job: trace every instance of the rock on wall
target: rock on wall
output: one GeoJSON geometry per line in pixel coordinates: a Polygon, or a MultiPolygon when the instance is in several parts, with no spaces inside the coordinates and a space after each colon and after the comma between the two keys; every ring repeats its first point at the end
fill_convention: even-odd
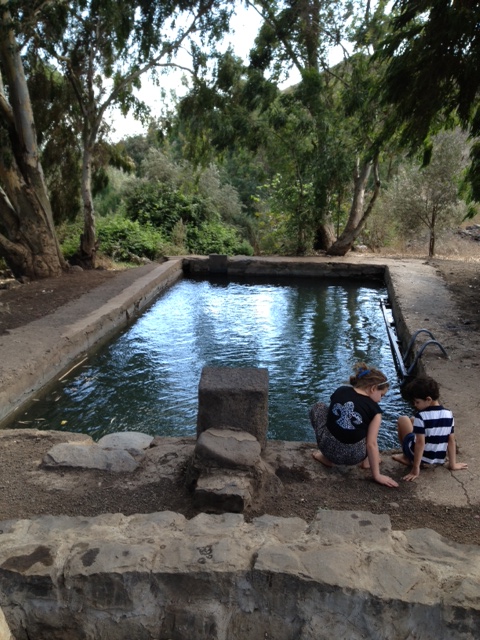
{"type": "Polygon", "coordinates": [[[49,517],[0,523],[0,603],[15,640],[151,640],[252,640],[270,638],[277,640],[320,640],[332,637],[382,639],[427,638],[472,640],[480,637],[480,556],[478,547],[450,543],[431,530],[391,531],[389,516],[360,512],[321,511],[310,525],[300,519],[263,516],[248,524],[240,514],[200,515],[191,520],[171,512],[129,516],[110,514],[93,518],[49,517]]]}

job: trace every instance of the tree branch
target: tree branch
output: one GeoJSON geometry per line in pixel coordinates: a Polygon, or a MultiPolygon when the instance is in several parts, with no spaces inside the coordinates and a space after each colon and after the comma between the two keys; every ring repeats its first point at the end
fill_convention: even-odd
{"type": "Polygon", "coordinates": [[[2,74],[0,70],[0,116],[5,122],[9,126],[14,125],[14,116],[12,108],[7,99],[5,92],[2,74]]]}

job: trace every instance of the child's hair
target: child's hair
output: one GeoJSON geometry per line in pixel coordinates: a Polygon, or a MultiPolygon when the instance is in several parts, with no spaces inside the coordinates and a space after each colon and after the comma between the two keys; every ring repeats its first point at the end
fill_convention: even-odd
{"type": "Polygon", "coordinates": [[[368,367],[365,363],[361,362],[354,365],[355,375],[350,376],[349,382],[353,387],[360,388],[368,388],[375,385],[388,390],[389,384],[387,377],[379,370],[372,367],[368,367]]]}
{"type": "Polygon", "coordinates": [[[438,400],[440,394],[439,391],[439,384],[431,377],[422,376],[414,379],[405,386],[405,395],[409,400],[420,399],[424,400],[428,397],[431,397],[434,401],[438,400]]]}

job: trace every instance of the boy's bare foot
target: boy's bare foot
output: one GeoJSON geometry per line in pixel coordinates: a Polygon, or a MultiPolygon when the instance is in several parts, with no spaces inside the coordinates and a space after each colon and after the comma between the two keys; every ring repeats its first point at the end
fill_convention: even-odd
{"type": "Polygon", "coordinates": [[[370,469],[370,464],[368,458],[365,458],[359,465],[360,468],[366,470],[370,469]]]}
{"type": "Polygon", "coordinates": [[[332,462],[330,462],[320,451],[316,451],[312,453],[312,457],[317,461],[321,463],[325,466],[330,468],[334,466],[332,462]]]}
{"type": "Polygon", "coordinates": [[[403,464],[407,466],[411,466],[412,462],[403,454],[395,454],[391,456],[393,460],[394,460],[403,464]]]}

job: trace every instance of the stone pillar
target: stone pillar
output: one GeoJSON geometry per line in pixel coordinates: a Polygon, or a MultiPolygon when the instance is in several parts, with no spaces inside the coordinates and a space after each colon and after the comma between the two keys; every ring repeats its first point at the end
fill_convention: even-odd
{"type": "Polygon", "coordinates": [[[262,368],[205,367],[202,372],[199,387],[199,403],[197,421],[197,437],[203,432],[211,428],[225,428],[244,431],[254,436],[259,442],[263,450],[266,444],[268,425],[268,369],[262,368]]]}

